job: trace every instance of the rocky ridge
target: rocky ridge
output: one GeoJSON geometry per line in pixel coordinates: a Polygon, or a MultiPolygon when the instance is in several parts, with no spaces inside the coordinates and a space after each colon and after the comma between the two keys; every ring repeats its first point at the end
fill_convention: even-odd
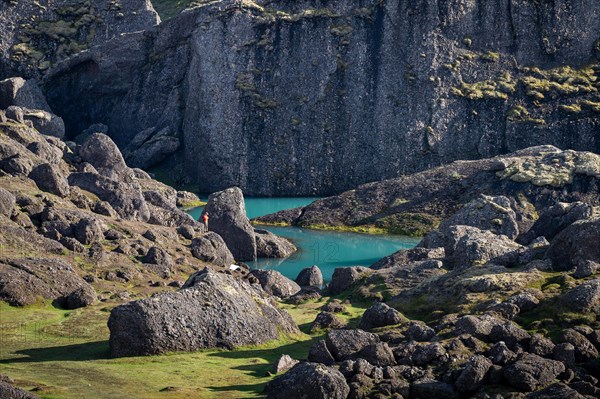
{"type": "MultiPolygon", "coordinates": [[[[305,227],[382,232],[415,236],[421,236],[438,227],[442,220],[449,218],[463,206],[481,195],[503,196],[507,199],[498,204],[482,202],[470,205],[476,210],[482,206],[490,207],[489,211],[497,213],[488,226],[478,225],[481,229],[490,229],[516,239],[515,234],[522,235],[545,232],[539,224],[528,234],[529,228],[545,210],[558,202],[571,203],[582,201],[593,206],[599,206],[598,198],[600,177],[600,158],[596,153],[564,150],[551,146],[539,146],[492,158],[470,161],[457,161],[445,166],[393,179],[366,184],[338,195],[318,200],[306,207],[284,211],[256,219],[257,223],[272,224],[289,224],[305,227]],[[518,213],[516,218],[511,216],[514,211],[518,213]]],[[[553,210],[561,216],[566,210],[558,205],[553,210]]],[[[463,213],[471,211],[463,208],[463,213]]]]}

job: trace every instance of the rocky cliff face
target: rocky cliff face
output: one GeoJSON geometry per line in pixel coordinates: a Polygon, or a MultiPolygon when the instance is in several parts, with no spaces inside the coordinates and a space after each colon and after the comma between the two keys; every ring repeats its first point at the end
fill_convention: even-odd
{"type": "Polygon", "coordinates": [[[0,79],[17,76],[38,77],[58,61],[93,46],[104,42],[124,32],[131,32],[145,29],[157,25],[160,21],[149,0],[50,0],[28,1],[4,0],[0,2],[0,20],[3,24],[0,28],[0,79]]]}
{"type": "Polygon", "coordinates": [[[147,142],[155,136],[177,138],[182,146],[173,145],[188,179],[209,193],[235,184],[251,195],[298,195],[335,193],[365,182],[387,178],[460,159],[476,159],[538,144],[551,144],[564,148],[600,151],[596,135],[600,105],[597,95],[600,47],[600,16],[593,0],[572,1],[484,0],[348,1],[319,1],[254,3],[250,1],[223,1],[190,10],[150,30],[124,36],[71,58],[47,74],[44,86],[53,110],[63,117],[71,134],[76,134],[94,122],[109,124],[114,139],[122,148],[141,134],[147,142]]]}

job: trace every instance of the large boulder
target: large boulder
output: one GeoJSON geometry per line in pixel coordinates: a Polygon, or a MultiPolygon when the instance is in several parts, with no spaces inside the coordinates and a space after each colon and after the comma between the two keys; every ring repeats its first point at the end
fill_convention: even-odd
{"type": "Polygon", "coordinates": [[[555,270],[560,271],[565,271],[575,267],[581,262],[590,261],[600,263],[600,245],[597,244],[600,242],[600,218],[594,218],[575,222],[563,230],[551,241],[551,245],[547,252],[547,256],[551,259],[555,270]]]}
{"type": "Polygon", "coordinates": [[[100,200],[107,201],[119,215],[120,217],[131,220],[144,221],[148,221],[150,217],[150,211],[141,191],[138,186],[117,181],[95,173],[86,172],[80,173],[71,173],[68,178],[69,184],[90,192],[98,196],[100,200]]]}
{"type": "Polygon", "coordinates": [[[242,192],[238,187],[233,187],[210,195],[207,204],[203,210],[209,214],[209,230],[217,233],[223,238],[236,260],[241,261],[256,261],[257,255],[256,240],[254,230],[246,215],[245,205],[242,192]]]}
{"type": "Polygon", "coordinates": [[[285,374],[276,378],[267,384],[265,389],[268,399],[346,399],[350,391],[349,387],[343,374],[335,368],[316,363],[311,363],[305,362],[295,366],[285,374]]]}
{"type": "Polygon", "coordinates": [[[258,258],[286,258],[293,254],[298,249],[290,241],[285,238],[276,235],[266,230],[260,229],[255,229],[256,245],[258,258]]]}
{"type": "Polygon", "coordinates": [[[521,359],[503,369],[503,373],[509,384],[513,387],[523,391],[533,391],[538,388],[543,387],[554,381],[559,375],[565,371],[565,367],[563,363],[555,360],[546,359],[533,354],[526,353],[521,359]]]}
{"type": "Polygon", "coordinates": [[[336,268],[332,276],[331,281],[329,285],[329,290],[332,295],[336,295],[341,293],[351,287],[355,283],[365,277],[373,273],[373,270],[360,266],[354,266],[352,267],[336,268]]]}
{"type": "Polygon", "coordinates": [[[360,322],[359,327],[363,329],[369,329],[398,324],[406,319],[401,313],[384,303],[378,302],[366,310],[363,315],[360,322]]]}
{"type": "Polygon", "coordinates": [[[29,178],[31,178],[41,190],[46,191],[61,197],[65,197],[69,195],[70,189],[67,180],[58,166],[50,163],[46,163],[38,166],[29,173],[29,178]]]}
{"type": "Polygon", "coordinates": [[[102,175],[113,180],[121,181],[132,174],[131,170],[127,166],[123,157],[119,149],[109,136],[102,133],[93,133],[84,141],[79,150],[79,154],[83,161],[87,162],[96,168],[97,171],[102,175]]]}
{"type": "Polygon", "coordinates": [[[298,285],[302,287],[310,287],[321,288],[323,284],[323,276],[321,271],[318,266],[314,265],[311,267],[302,269],[295,280],[298,285]]]}
{"type": "Polygon", "coordinates": [[[250,275],[255,277],[259,282],[262,288],[269,294],[282,298],[287,298],[299,292],[301,288],[298,284],[274,270],[265,270],[257,269],[251,271],[250,275]]]}
{"type": "Polygon", "coordinates": [[[110,332],[110,350],[113,357],[147,355],[178,351],[192,351],[204,348],[224,348],[231,349],[239,346],[260,344],[279,338],[282,333],[299,333],[298,329],[288,314],[274,306],[261,290],[256,290],[246,282],[229,275],[213,272],[207,269],[191,276],[180,291],[160,294],[150,298],[128,303],[113,309],[108,321],[110,332]]]}
{"type": "Polygon", "coordinates": [[[193,256],[203,261],[226,267],[234,263],[234,258],[221,237],[217,234],[213,232],[209,232],[192,239],[191,248],[193,256]]]}

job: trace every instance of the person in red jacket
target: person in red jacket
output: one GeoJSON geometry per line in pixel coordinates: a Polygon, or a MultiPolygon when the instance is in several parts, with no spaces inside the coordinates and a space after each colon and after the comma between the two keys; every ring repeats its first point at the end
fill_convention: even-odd
{"type": "Polygon", "coordinates": [[[202,221],[205,226],[207,231],[208,231],[208,226],[209,216],[208,212],[204,212],[201,217],[202,221]]]}

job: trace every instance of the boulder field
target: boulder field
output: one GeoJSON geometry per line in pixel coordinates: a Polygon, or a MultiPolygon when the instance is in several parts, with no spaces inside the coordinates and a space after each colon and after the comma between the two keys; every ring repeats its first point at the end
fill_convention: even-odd
{"type": "MultiPolygon", "coordinates": [[[[336,269],[326,290],[328,294],[343,294],[346,298],[375,300],[355,326],[339,327],[331,316],[343,310],[335,300],[324,306],[313,324],[328,332],[323,339],[314,343],[302,361],[266,385],[267,398],[412,398],[416,399],[459,398],[499,399],[504,398],[535,399],[594,398],[599,396],[600,326],[598,319],[600,304],[600,256],[597,250],[600,239],[600,213],[596,207],[597,195],[595,191],[578,192],[573,175],[563,175],[566,179],[560,186],[564,195],[576,195],[591,202],[559,203],[560,195],[552,196],[555,205],[540,208],[523,206],[508,191],[506,196],[479,195],[462,205],[422,239],[416,248],[400,251],[378,261],[369,268],[353,267],[336,269]]],[[[566,152],[571,159],[594,159],[595,154],[566,152]]],[[[595,187],[596,174],[587,169],[588,187],[595,187]]],[[[345,203],[340,201],[332,216],[343,214],[345,203]]],[[[535,162],[526,162],[530,169],[537,169],[535,162]]],[[[555,169],[562,170],[561,162],[553,162],[555,169]]],[[[371,188],[384,184],[389,188],[392,182],[373,184],[371,188]]],[[[323,201],[333,207],[334,198],[323,201]]],[[[426,200],[435,205],[435,196],[426,200]]],[[[553,151],[560,158],[565,152],[553,151]]],[[[549,184],[546,195],[553,190],[549,184]]]]}

